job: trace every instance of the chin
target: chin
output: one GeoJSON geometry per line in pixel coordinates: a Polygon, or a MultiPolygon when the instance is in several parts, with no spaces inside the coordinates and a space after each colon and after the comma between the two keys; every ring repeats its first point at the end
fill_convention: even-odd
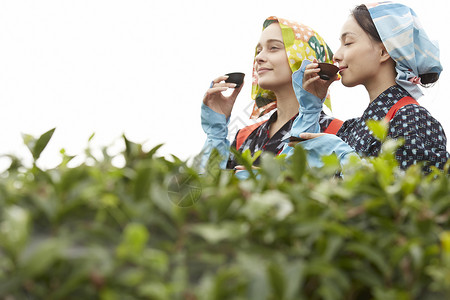
{"type": "Polygon", "coordinates": [[[345,87],[353,87],[358,85],[358,83],[349,81],[350,80],[344,80],[344,77],[343,79],[342,77],[341,82],[345,87]]]}
{"type": "Polygon", "coordinates": [[[267,90],[271,90],[273,86],[273,85],[270,84],[266,82],[265,83],[263,79],[262,81],[259,81],[258,84],[261,88],[267,90]]]}

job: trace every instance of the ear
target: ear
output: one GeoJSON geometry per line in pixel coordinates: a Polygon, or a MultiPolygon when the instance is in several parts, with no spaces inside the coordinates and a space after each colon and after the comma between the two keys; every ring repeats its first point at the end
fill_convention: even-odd
{"type": "Polygon", "coordinates": [[[381,44],[380,55],[380,62],[383,63],[387,61],[391,58],[388,52],[384,46],[385,45],[381,44]]]}

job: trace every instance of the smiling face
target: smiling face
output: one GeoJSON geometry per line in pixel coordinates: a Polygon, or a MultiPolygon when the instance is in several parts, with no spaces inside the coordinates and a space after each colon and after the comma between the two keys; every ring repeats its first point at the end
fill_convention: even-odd
{"type": "Polygon", "coordinates": [[[256,49],[257,53],[255,60],[255,68],[259,86],[268,90],[275,91],[292,85],[291,79],[292,73],[291,69],[289,65],[283,40],[281,29],[278,23],[273,23],[266,28],[262,33],[256,49]]]}
{"type": "Polygon", "coordinates": [[[341,32],[341,46],[335,54],[334,59],[339,65],[343,86],[352,87],[361,84],[367,87],[373,82],[376,81],[376,77],[380,74],[380,69],[386,60],[386,51],[382,43],[374,41],[359,25],[352,15],[343,25],[341,32]]]}

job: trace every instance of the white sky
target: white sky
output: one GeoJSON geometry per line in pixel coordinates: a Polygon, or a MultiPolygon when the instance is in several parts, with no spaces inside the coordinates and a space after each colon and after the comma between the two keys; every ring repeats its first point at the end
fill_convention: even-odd
{"type": "MultiPolygon", "coordinates": [[[[205,137],[200,125],[200,106],[202,98],[212,79],[224,73],[239,71],[246,73],[246,83],[238,98],[231,122],[233,130],[249,120],[251,76],[254,48],[259,38],[265,18],[272,15],[304,23],[318,32],[335,52],[339,44],[339,32],[351,9],[362,2],[342,0],[302,1],[235,0],[223,1],[201,0],[127,1],[105,0],[66,0],[14,1],[0,0],[0,154],[13,153],[26,160],[30,157],[22,141],[22,132],[37,136],[54,127],[58,128],[40,161],[42,167],[54,167],[59,161],[59,150],[64,147],[69,155],[81,155],[86,147],[89,136],[95,132],[93,146],[114,145],[113,149],[121,148],[120,137],[124,132],[131,141],[145,144],[147,149],[161,143],[166,144],[158,151],[160,155],[173,154],[183,159],[191,158],[201,150],[205,137]]],[[[429,36],[439,41],[444,70],[436,87],[425,90],[426,96],[419,101],[441,122],[448,135],[450,128],[448,88],[450,84],[448,72],[450,68],[449,1],[402,1],[414,9],[419,16],[429,36]]],[[[362,87],[346,88],[335,82],[331,87],[334,116],[343,119],[359,116],[368,104],[367,94],[362,87]]],[[[0,160],[0,167],[5,164],[5,160],[0,160]]]]}

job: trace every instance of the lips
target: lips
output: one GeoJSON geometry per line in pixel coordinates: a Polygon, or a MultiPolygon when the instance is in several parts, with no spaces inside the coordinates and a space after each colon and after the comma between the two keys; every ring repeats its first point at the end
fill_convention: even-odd
{"type": "Polygon", "coordinates": [[[272,70],[273,69],[263,67],[262,68],[258,68],[257,70],[257,74],[259,75],[272,70]]]}
{"type": "Polygon", "coordinates": [[[339,73],[341,73],[346,69],[349,67],[339,67],[339,73]]]}

